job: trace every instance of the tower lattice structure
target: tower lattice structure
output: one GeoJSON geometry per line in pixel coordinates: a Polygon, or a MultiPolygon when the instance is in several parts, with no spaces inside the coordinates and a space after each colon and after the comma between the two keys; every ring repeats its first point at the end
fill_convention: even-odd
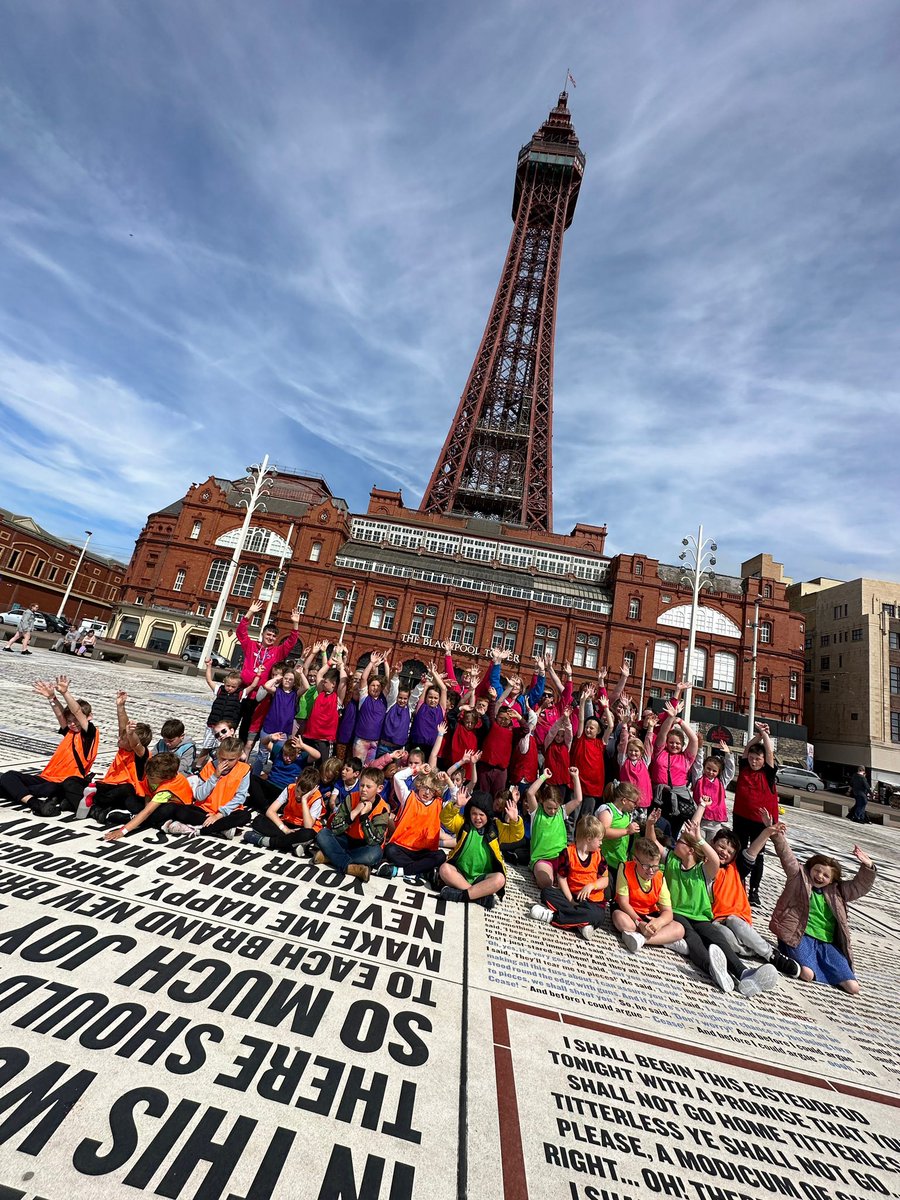
{"type": "Polygon", "coordinates": [[[552,446],[553,358],[559,273],[564,232],[572,222],[585,164],[567,105],[568,94],[563,91],[547,119],[519,153],[512,210],[513,232],[487,324],[452,425],[420,506],[420,512],[483,517],[536,530],[552,531],[552,446]]]}

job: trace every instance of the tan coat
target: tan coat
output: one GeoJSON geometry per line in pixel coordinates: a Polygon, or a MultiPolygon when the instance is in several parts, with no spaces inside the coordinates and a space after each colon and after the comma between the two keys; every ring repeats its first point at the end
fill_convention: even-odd
{"type": "MultiPolygon", "coordinates": [[[[806,870],[802,867],[782,834],[775,834],[772,840],[787,878],[783,892],[776,904],[769,927],[778,938],[789,946],[796,947],[804,934],[809,918],[811,883],[806,870]]],[[[827,886],[824,890],[825,899],[836,919],[835,945],[852,966],[852,961],[847,904],[865,895],[875,883],[876,868],[861,865],[854,878],[827,886]]]]}

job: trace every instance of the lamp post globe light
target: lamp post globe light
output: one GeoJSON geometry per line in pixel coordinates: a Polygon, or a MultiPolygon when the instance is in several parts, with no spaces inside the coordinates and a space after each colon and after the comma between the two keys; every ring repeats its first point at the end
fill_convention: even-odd
{"type": "Polygon", "coordinates": [[[696,535],[689,535],[681,540],[683,548],[679,556],[682,566],[681,584],[692,588],[692,599],[687,653],[685,659],[683,681],[686,685],[684,695],[684,719],[687,724],[691,722],[692,697],[695,677],[693,663],[695,649],[697,617],[700,594],[703,587],[714,587],[715,575],[712,569],[717,561],[715,554],[718,548],[716,542],[710,539],[704,540],[703,527],[701,523],[696,535]]]}

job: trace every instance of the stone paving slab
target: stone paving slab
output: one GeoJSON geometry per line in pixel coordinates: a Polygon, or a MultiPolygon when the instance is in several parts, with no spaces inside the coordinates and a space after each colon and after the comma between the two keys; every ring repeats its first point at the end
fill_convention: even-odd
{"type": "MultiPolygon", "coordinates": [[[[495,1200],[638,1200],[659,1195],[685,1200],[736,1200],[777,1195],[819,1200],[900,1195],[898,957],[900,886],[897,831],[797,810],[786,814],[797,851],[827,850],[852,868],[852,842],[859,839],[880,865],[876,889],[853,909],[854,944],[863,991],[856,1000],[832,989],[782,980],[778,989],[752,1001],[722,995],[669,950],[628,956],[606,929],[589,943],[527,919],[537,892],[526,872],[512,868],[505,902],[488,914],[478,906],[446,905],[427,890],[375,878],[365,885],[306,862],[234,843],[149,832],[108,844],[89,822],[38,819],[15,805],[0,806],[0,1200],[141,1195],[211,1200],[403,1200],[470,1196],[495,1200]]],[[[72,665],[76,692],[91,699],[111,757],[115,689],[125,685],[136,720],[179,716],[199,734],[208,702],[202,680],[179,679],[179,692],[160,688],[160,675],[92,662],[72,665]]],[[[28,690],[31,678],[52,674],[59,655],[0,661],[0,726],[12,736],[51,740],[43,700],[28,690]]],[[[770,854],[763,881],[762,929],[784,878],[770,854]]]]}

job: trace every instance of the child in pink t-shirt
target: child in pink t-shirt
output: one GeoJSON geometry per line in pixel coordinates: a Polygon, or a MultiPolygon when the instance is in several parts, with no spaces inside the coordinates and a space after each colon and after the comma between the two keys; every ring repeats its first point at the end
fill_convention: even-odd
{"type": "Polygon", "coordinates": [[[628,725],[623,724],[617,746],[617,755],[619,767],[619,779],[635,786],[640,794],[637,808],[648,809],[652,801],[652,788],[649,771],[650,753],[640,739],[630,734],[628,725]]]}

